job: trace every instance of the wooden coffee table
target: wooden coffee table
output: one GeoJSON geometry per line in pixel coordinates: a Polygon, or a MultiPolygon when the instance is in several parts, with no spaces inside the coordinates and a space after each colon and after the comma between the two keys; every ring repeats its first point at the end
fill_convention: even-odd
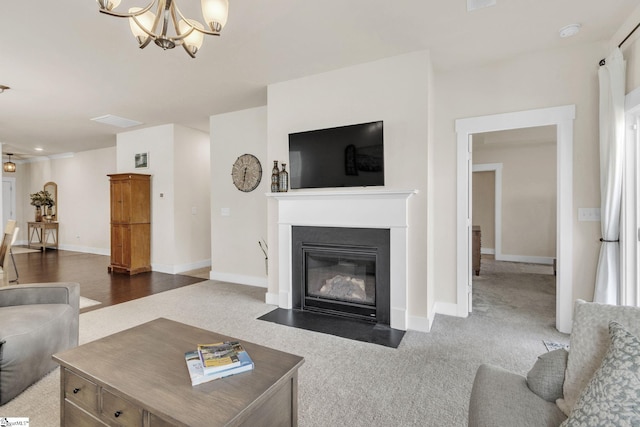
{"type": "Polygon", "coordinates": [[[195,349],[197,344],[237,339],[162,318],[138,326],[54,355],[54,359],[61,365],[61,426],[94,426],[117,425],[153,427],[162,426],[297,426],[297,371],[304,361],[302,357],[279,351],[238,339],[254,361],[254,370],[195,386],[191,384],[184,357],[185,352],[195,349]]]}

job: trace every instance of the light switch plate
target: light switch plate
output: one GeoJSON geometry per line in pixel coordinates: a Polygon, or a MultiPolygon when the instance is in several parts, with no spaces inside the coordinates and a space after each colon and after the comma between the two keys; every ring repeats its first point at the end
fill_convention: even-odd
{"type": "Polygon", "coordinates": [[[601,221],[601,212],[600,208],[578,208],[578,221],[601,221]]]}
{"type": "Polygon", "coordinates": [[[221,213],[220,211],[221,216],[230,216],[230,208],[221,208],[221,213]]]}

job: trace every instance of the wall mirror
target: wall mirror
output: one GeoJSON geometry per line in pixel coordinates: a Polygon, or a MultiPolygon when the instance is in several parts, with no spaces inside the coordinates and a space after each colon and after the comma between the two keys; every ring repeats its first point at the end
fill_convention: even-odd
{"type": "MultiPolygon", "coordinates": [[[[57,188],[57,184],[54,182],[48,182],[44,184],[44,191],[47,191],[51,196],[54,202],[54,206],[51,207],[51,211],[52,221],[58,221],[58,217],[57,213],[58,209],[57,188]]],[[[49,212],[45,209],[42,215],[49,215],[49,212]]]]}

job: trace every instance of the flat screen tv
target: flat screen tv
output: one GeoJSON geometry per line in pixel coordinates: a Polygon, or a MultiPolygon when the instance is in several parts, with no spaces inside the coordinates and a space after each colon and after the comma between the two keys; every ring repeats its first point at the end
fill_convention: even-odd
{"type": "Polygon", "coordinates": [[[379,186],[384,185],[384,166],[383,121],[372,122],[289,134],[290,189],[346,187],[379,186]]]}

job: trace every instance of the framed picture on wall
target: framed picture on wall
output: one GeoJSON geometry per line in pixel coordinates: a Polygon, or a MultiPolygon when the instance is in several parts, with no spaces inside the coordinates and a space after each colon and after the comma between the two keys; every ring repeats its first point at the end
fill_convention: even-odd
{"type": "Polygon", "coordinates": [[[148,168],[148,152],[144,152],[146,153],[139,153],[135,154],[135,168],[148,168]]]}

